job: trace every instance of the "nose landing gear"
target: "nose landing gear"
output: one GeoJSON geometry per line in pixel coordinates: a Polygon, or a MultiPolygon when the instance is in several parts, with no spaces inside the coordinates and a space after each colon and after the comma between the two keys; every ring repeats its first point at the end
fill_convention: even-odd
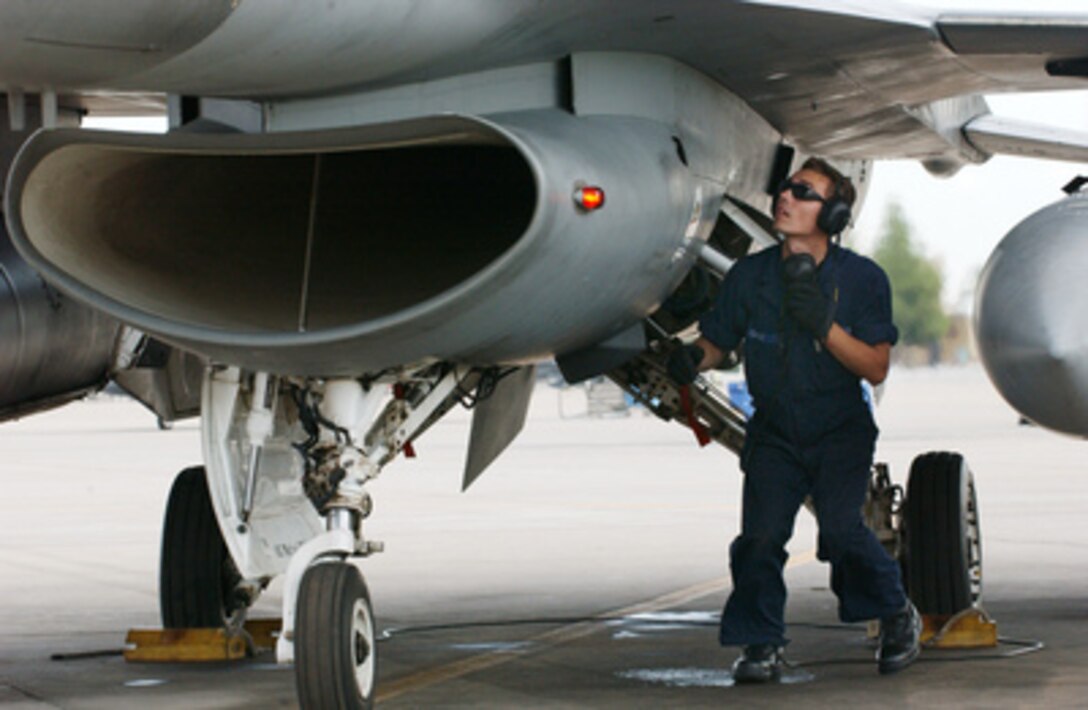
{"type": "Polygon", "coordinates": [[[283,629],[276,647],[279,662],[294,661],[299,704],[304,708],[368,708],[373,705],[377,666],[375,622],[368,589],[355,561],[384,548],[381,543],[364,539],[363,524],[373,505],[364,485],[413,440],[473,388],[479,376],[466,367],[442,365],[397,382],[390,400],[390,389],[352,379],[335,379],[295,389],[294,405],[308,439],[294,445],[305,461],[302,487],[314,509],[324,518],[326,529],[292,553],[284,581],[283,629]]]}

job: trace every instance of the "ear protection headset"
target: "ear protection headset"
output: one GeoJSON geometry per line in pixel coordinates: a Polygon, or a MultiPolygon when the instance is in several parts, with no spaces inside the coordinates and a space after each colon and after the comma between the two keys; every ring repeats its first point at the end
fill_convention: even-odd
{"type": "Polygon", "coordinates": [[[849,225],[852,214],[850,205],[841,197],[837,183],[833,195],[823,203],[822,208],[817,218],[817,226],[832,238],[838,235],[849,225]]]}
{"type": "MultiPolygon", "coordinates": [[[[817,227],[831,238],[837,236],[848,226],[852,216],[851,207],[842,197],[840,193],[840,184],[836,182],[832,195],[823,201],[821,209],[817,217],[817,227]]],[[[777,202],[789,179],[789,177],[778,186],[772,202],[772,215],[776,212],[777,202]]]]}

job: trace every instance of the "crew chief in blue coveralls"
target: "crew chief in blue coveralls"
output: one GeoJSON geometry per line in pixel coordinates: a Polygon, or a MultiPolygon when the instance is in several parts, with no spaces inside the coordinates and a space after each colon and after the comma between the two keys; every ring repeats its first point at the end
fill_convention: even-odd
{"type": "Polygon", "coordinates": [[[890,350],[899,335],[892,321],[890,285],[884,271],[872,261],[836,244],[831,238],[847,226],[855,194],[851,181],[823,160],[810,159],[778,189],[773,208],[774,227],[784,242],[739,260],[725,278],[714,306],[700,321],[701,338],[675,350],[669,360],[669,373],[681,384],[690,383],[699,371],[720,365],[726,353],[743,345],[745,373],[755,407],[740,460],[744,472],[742,530],[730,547],[733,590],[721,617],[721,645],[744,647],[732,670],[736,682],[764,682],[779,679],[783,667],[785,587],[782,573],[796,515],[807,494],[813,497],[819,529],[818,558],[831,563],[831,586],[839,601],[839,616],[845,623],[881,618],[881,643],[877,655],[880,673],[892,673],[909,665],[919,654],[920,617],[904,592],[898,567],[863,521],[862,510],[871,470],[877,430],[861,390],[860,377],[878,385],[888,375],[890,350]]]}

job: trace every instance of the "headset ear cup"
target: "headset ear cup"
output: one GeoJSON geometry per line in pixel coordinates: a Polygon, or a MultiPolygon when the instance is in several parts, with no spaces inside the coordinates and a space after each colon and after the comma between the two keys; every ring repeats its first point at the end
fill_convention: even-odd
{"type": "Polygon", "coordinates": [[[817,220],[817,226],[830,237],[842,232],[849,224],[851,217],[851,208],[843,199],[835,198],[825,203],[822,208],[817,220]]]}

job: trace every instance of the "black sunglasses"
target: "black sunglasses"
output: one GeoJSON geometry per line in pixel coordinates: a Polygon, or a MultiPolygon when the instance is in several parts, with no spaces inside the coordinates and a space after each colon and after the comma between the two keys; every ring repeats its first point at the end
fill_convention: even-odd
{"type": "Polygon", "coordinates": [[[794,199],[805,201],[817,201],[823,203],[827,200],[812,187],[803,183],[786,180],[781,183],[776,194],[781,194],[782,192],[789,191],[794,199]]]}

